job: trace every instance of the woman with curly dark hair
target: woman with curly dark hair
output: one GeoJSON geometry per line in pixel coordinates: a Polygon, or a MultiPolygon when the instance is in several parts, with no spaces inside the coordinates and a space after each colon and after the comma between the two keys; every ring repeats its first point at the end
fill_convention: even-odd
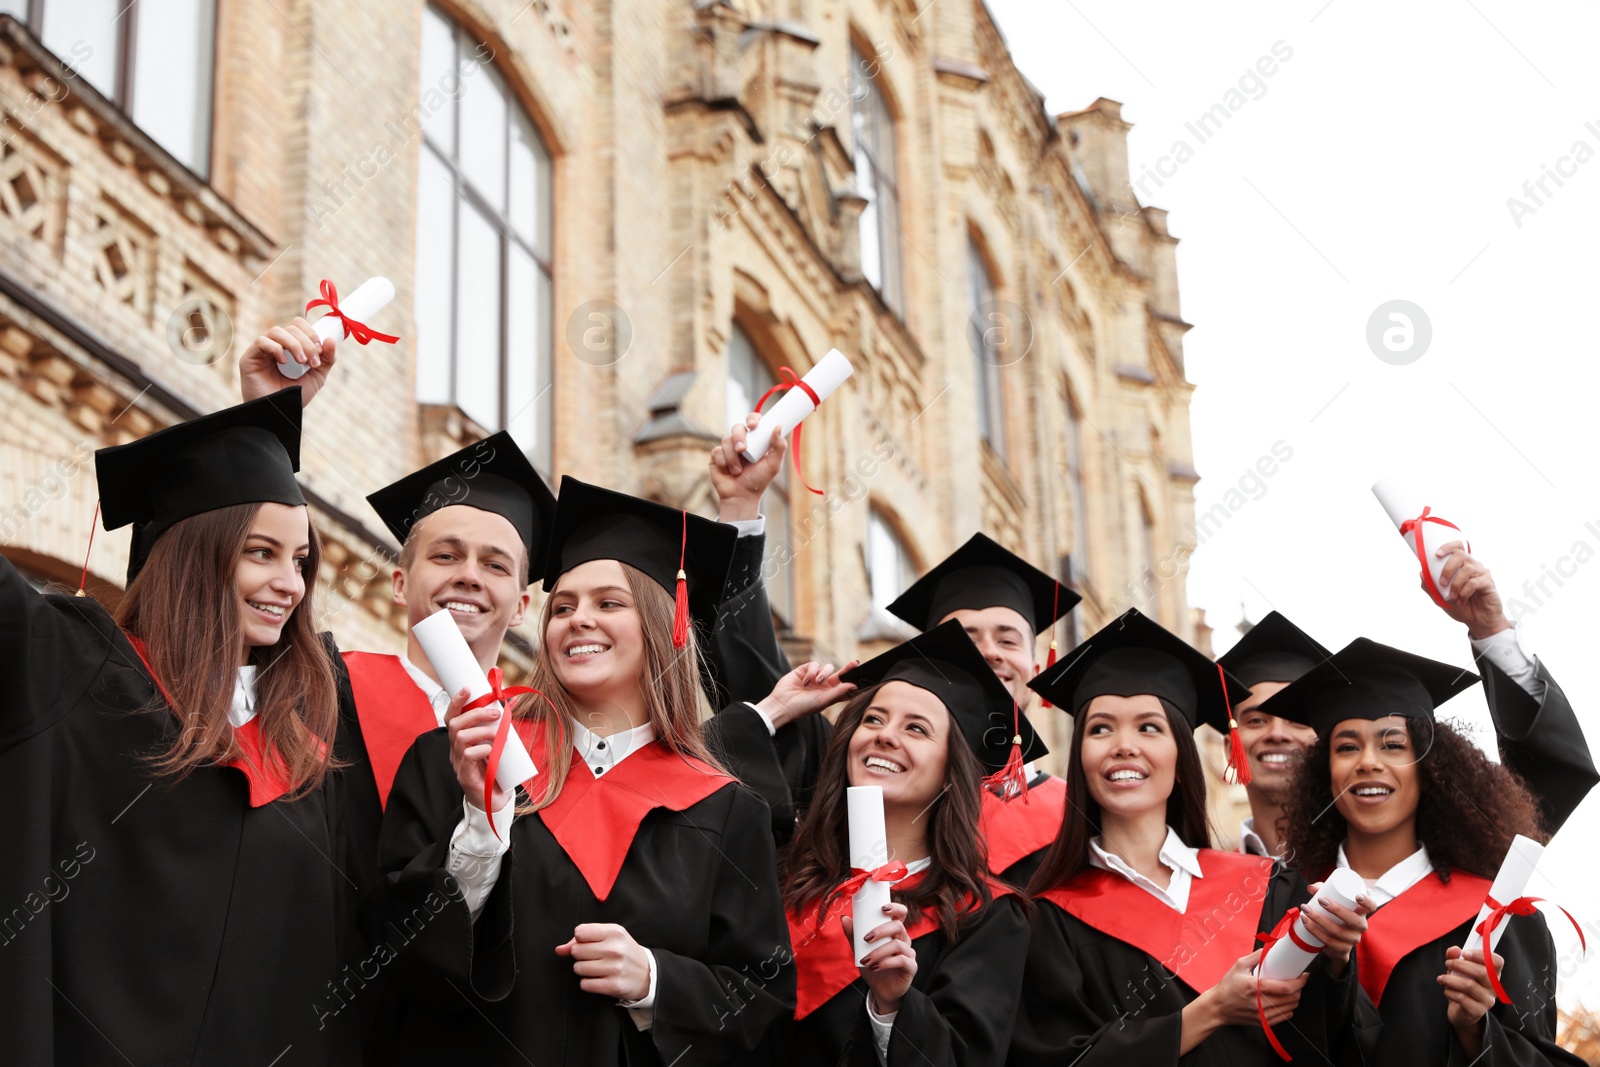
{"type": "Polygon", "coordinates": [[[1316,728],[1318,736],[1293,784],[1287,826],[1290,862],[1310,877],[1348,866],[1363,877],[1376,908],[1356,955],[1362,993],[1358,1025],[1375,1039],[1378,1065],[1491,1061],[1521,1065],[1581,1062],[1557,1046],[1553,941],[1538,916],[1512,916],[1495,952],[1495,968],[1512,1003],[1498,1003],[1480,948],[1461,950],[1515,834],[1544,840],[1537,804],[1521,780],[1434,716],[1435,707],[1479,681],[1477,675],[1360,638],[1264,704],[1266,712],[1316,728]]]}
{"type": "Polygon", "coordinates": [[[807,1065],[851,1064],[860,1067],[997,1067],[1006,1059],[1029,934],[1023,903],[1013,890],[990,878],[978,825],[984,772],[1004,767],[1019,729],[1031,736],[1010,695],[957,622],[951,620],[844,674],[863,688],[843,707],[822,760],[812,801],[780,863],[799,986],[795,1019],[771,1030],[756,1062],[807,1065]],[[846,790],[853,785],[881,787],[889,863],[873,872],[894,885],[881,925],[866,934],[870,950],[854,959],[852,912],[852,868],[846,790]]]}
{"type": "Polygon", "coordinates": [[[1350,960],[1366,908],[1305,911],[1306,926],[1326,945],[1305,974],[1290,980],[1255,978],[1257,932],[1272,929],[1291,903],[1307,899],[1306,883],[1268,858],[1213,850],[1205,813],[1205,780],[1193,732],[1199,721],[1227,727],[1229,703],[1249,692],[1204,656],[1133,609],[1093,636],[1031,683],[1043,696],[1075,716],[1067,769],[1068,817],[1029,889],[1038,907],[1010,1063],[1023,1067],[1071,1064],[1278,1064],[1274,1039],[1301,1060],[1339,1064],[1357,1061],[1360,1051],[1350,1039],[1357,992],[1350,960]]]}

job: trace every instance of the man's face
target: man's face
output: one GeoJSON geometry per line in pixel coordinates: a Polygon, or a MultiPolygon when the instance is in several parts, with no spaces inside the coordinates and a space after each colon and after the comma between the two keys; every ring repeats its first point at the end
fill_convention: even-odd
{"type": "Polygon", "coordinates": [[[990,607],[982,609],[958,609],[945,616],[940,622],[957,619],[1002,683],[1009,690],[1020,707],[1026,708],[1033,695],[1027,684],[1037,672],[1038,666],[1034,659],[1035,636],[1026,619],[1014,609],[1003,607],[990,607]]]}
{"type": "Polygon", "coordinates": [[[465,505],[449,505],[419,520],[414,555],[409,566],[393,573],[394,600],[405,605],[411,627],[441,609],[449,610],[466,640],[474,647],[487,639],[499,644],[507,628],[522,623],[531,599],[522,576],[525,572],[522,561],[525,549],[515,527],[503,516],[465,505]]]}

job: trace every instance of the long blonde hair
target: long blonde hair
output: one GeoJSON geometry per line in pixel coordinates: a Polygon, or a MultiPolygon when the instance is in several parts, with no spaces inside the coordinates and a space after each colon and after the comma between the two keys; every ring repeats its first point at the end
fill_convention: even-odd
{"type": "MultiPolygon", "coordinates": [[[[644,675],[638,680],[657,743],[678,755],[698,759],[721,771],[722,767],[704,743],[700,725],[711,711],[701,687],[702,659],[693,625],[684,649],[674,649],[672,635],[675,600],[650,577],[630,564],[621,563],[639,615],[644,648],[644,675]]],[[[578,718],[577,703],[558,679],[553,667],[549,642],[543,639],[552,615],[553,597],[546,600],[540,616],[541,640],[529,683],[549,698],[549,703],[535,695],[522,696],[513,708],[513,717],[530,719],[545,726],[545,742],[540,777],[544,791],[518,810],[519,815],[539,810],[557,799],[572,765],[572,725],[578,718]]]]}

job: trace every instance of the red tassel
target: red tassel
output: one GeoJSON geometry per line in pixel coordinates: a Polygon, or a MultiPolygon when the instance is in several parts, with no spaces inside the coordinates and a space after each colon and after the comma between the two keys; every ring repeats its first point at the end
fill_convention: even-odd
{"type": "Polygon", "coordinates": [[[1010,799],[1020,794],[1027,803],[1027,779],[1022,750],[1022,738],[1020,732],[1020,707],[1014,699],[1014,735],[1010,752],[1005,763],[1001,769],[984,779],[984,786],[993,790],[1003,799],[1010,799]]]}
{"type": "MultiPolygon", "coordinates": [[[[1046,665],[1046,670],[1057,662],[1057,644],[1054,631],[1055,622],[1059,615],[1059,595],[1062,584],[1057,580],[1053,594],[1053,618],[1051,624],[1051,638],[1046,665]]],[[[1043,708],[1049,709],[1055,706],[1046,698],[1041,700],[1043,708]]]]}
{"type": "MultiPolygon", "coordinates": [[[[1057,643],[1053,636],[1052,636],[1047,657],[1046,668],[1047,670],[1057,662],[1057,643]]],[[[1042,699],[1042,708],[1049,709],[1055,706],[1047,699],[1042,699]]]]}
{"type": "Polygon", "coordinates": [[[686,581],[686,573],[683,568],[686,551],[687,531],[687,512],[683,511],[683,532],[680,550],[680,567],[676,576],[675,599],[675,609],[673,629],[673,648],[682,650],[687,644],[689,624],[689,611],[686,581]]]}
{"type": "Polygon", "coordinates": [[[1248,786],[1253,780],[1236,719],[1233,714],[1227,688],[1227,679],[1222,666],[1217,664],[1219,679],[1229,720],[1228,739],[1228,763],[1224,773],[1225,780],[1248,786]]]}

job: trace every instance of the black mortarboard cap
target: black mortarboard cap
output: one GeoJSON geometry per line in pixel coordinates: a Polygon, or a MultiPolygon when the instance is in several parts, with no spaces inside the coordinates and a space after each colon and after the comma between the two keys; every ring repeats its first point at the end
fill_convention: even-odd
{"type": "Polygon", "coordinates": [[[157,538],[175,523],[199,514],[239,504],[269,502],[300,506],[307,503],[294,477],[299,468],[302,400],[298,386],[157,431],[134,442],[97,450],[95,456],[102,524],[107,531],[134,524],[127,578],[130,583],[142,568],[157,538]]]}
{"type": "Polygon", "coordinates": [[[953,610],[1007,607],[1019,612],[1037,634],[1045,633],[1080,601],[1082,597],[982,533],[978,533],[912,585],[886,610],[920,630],[930,630],[953,610]]]}
{"type": "Polygon", "coordinates": [[[1338,722],[1349,719],[1375,719],[1396,715],[1433,720],[1436,708],[1479,681],[1477,674],[1462,668],[1419,656],[1360,637],[1263,703],[1261,709],[1269,714],[1311,726],[1324,737],[1338,722]]]}
{"type": "Polygon", "coordinates": [[[392,534],[403,544],[416,522],[442,508],[457,505],[469,506],[505,517],[516,530],[528,552],[530,583],[541,578],[556,506],[554,495],[509,433],[503,430],[422,468],[366,497],[392,534]]]}
{"type": "Polygon", "coordinates": [[[1330,658],[1332,653],[1277,611],[1273,611],[1252,627],[1227,653],[1217,660],[1228,672],[1248,687],[1268,681],[1286,683],[1293,682],[1330,658]]]}
{"type": "Polygon", "coordinates": [[[680,611],[675,631],[681,631],[689,616],[709,629],[714,622],[721,602],[737,536],[736,528],[665,505],[598,487],[568,476],[561,481],[542,586],[549,592],[563,573],[583,563],[601,559],[615,559],[643,571],[687,607],[687,617],[680,611]]]}
{"type": "Polygon", "coordinates": [[[898,645],[841,675],[841,680],[866,688],[898,679],[932,693],[943,702],[980,761],[992,771],[1002,771],[1011,759],[1015,737],[1020,736],[1021,759],[1034,761],[1049,751],[1017,706],[1013,698],[957,620],[951,620],[898,645]]]}

